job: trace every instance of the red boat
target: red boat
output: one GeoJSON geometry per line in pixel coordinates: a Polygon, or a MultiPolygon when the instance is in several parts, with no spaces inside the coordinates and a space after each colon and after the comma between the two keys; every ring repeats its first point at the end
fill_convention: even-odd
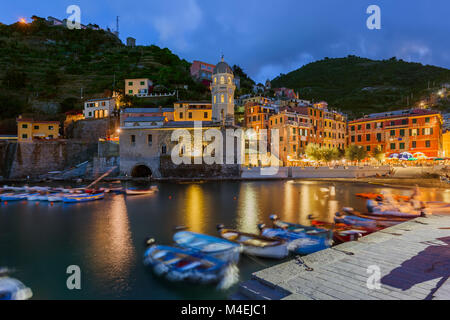
{"type": "Polygon", "coordinates": [[[336,223],[332,223],[316,220],[312,220],[311,223],[314,226],[331,230],[333,230],[333,239],[335,243],[340,243],[357,240],[361,237],[369,234],[376,231],[381,230],[381,228],[375,228],[355,227],[340,223],[334,224],[336,223]]]}

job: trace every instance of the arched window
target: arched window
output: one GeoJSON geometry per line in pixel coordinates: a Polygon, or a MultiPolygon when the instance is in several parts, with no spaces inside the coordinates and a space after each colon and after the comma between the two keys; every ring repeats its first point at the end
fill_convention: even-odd
{"type": "Polygon", "coordinates": [[[217,97],[215,94],[213,100],[214,100],[214,104],[218,103],[217,102],[217,97]]]}
{"type": "Polygon", "coordinates": [[[229,101],[230,105],[232,102],[232,98],[233,97],[229,96],[229,101]]]}
{"type": "Polygon", "coordinates": [[[231,77],[228,77],[228,83],[231,84],[231,77]]]}
{"type": "Polygon", "coordinates": [[[214,82],[216,85],[217,81],[217,77],[214,77],[214,82]]]}
{"type": "Polygon", "coordinates": [[[225,98],[223,94],[221,96],[221,103],[224,103],[225,102],[225,98]]]}
{"type": "Polygon", "coordinates": [[[161,154],[164,155],[167,153],[167,148],[165,144],[162,144],[161,149],[161,154]]]}
{"type": "Polygon", "coordinates": [[[220,81],[221,84],[224,84],[225,82],[225,80],[223,76],[221,76],[220,81]]]}

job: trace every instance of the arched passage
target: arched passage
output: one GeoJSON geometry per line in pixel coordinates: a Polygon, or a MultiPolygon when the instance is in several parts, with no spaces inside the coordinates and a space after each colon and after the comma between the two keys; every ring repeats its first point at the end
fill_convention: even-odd
{"type": "Polygon", "coordinates": [[[131,174],[131,176],[135,178],[150,177],[152,176],[152,172],[150,168],[145,165],[137,165],[132,169],[131,174]]]}

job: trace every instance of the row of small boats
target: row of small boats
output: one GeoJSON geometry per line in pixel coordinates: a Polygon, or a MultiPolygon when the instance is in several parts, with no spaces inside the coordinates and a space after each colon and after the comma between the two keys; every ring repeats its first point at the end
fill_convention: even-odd
{"type": "Polygon", "coordinates": [[[374,230],[362,227],[353,227],[343,224],[339,225],[313,220],[311,227],[298,224],[280,221],[276,215],[271,215],[272,226],[268,227],[262,223],[258,225],[261,234],[249,233],[226,228],[222,225],[217,225],[218,237],[184,230],[176,232],[173,237],[175,246],[161,245],[157,244],[154,239],[149,239],[146,243],[147,248],[144,254],[144,264],[150,267],[157,274],[173,281],[181,281],[185,280],[204,283],[218,282],[224,275],[229,267],[238,263],[241,254],[262,258],[283,259],[291,254],[300,255],[305,255],[328,248],[335,242],[341,242],[355,240],[364,235],[374,231],[374,230]]]}
{"type": "Polygon", "coordinates": [[[104,198],[106,193],[114,193],[118,194],[122,193],[128,195],[147,195],[152,194],[158,191],[158,189],[155,185],[148,189],[118,188],[111,188],[107,189],[103,188],[98,189],[80,188],[73,188],[69,189],[65,188],[35,187],[13,187],[5,186],[0,189],[0,201],[44,201],[53,202],[76,203],[100,200],[104,198]]]}

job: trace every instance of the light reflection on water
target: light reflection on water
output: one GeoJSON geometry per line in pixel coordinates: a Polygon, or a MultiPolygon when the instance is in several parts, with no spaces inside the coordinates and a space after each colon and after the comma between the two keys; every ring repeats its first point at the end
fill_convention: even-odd
{"type": "MultiPolygon", "coordinates": [[[[318,181],[285,181],[213,182],[200,184],[185,184],[163,183],[158,184],[160,191],[152,196],[125,197],[121,195],[109,195],[102,201],[72,205],[40,203],[13,203],[0,205],[0,266],[4,265],[18,269],[17,276],[33,289],[36,298],[43,299],[101,298],[198,299],[226,298],[233,288],[228,291],[183,284],[170,284],[154,276],[142,265],[142,256],[144,251],[143,240],[149,236],[155,237],[160,244],[172,244],[173,226],[186,225],[191,231],[217,235],[216,225],[222,223],[229,227],[248,232],[258,232],[257,224],[263,222],[270,225],[269,214],[276,214],[283,220],[305,224],[309,222],[308,215],[312,214],[317,219],[332,221],[335,212],[347,205],[361,211],[365,211],[365,200],[354,197],[357,192],[379,192],[390,189],[394,194],[411,195],[411,188],[391,188],[361,183],[346,183],[318,181]],[[77,293],[68,291],[65,286],[66,277],[65,268],[71,264],[80,264],[83,275],[83,290],[77,293]],[[335,196],[324,189],[335,186],[335,196]]],[[[244,258],[239,265],[239,280],[247,280],[253,272],[278,263],[277,261],[244,258]]],[[[442,189],[422,189],[425,200],[450,202],[450,193],[442,189]]]]}

